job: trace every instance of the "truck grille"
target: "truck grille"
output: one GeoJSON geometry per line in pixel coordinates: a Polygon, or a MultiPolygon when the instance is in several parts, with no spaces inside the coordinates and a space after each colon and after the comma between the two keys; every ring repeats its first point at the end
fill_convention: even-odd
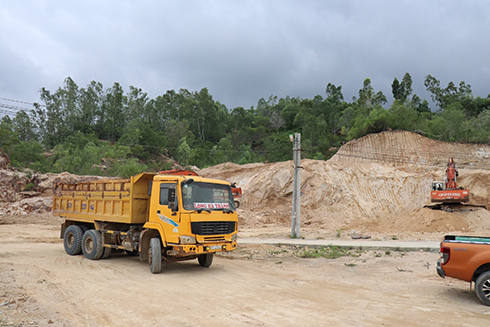
{"type": "Polygon", "coordinates": [[[198,235],[215,235],[230,234],[235,231],[235,222],[223,221],[218,221],[216,222],[191,222],[192,233],[198,235]]]}

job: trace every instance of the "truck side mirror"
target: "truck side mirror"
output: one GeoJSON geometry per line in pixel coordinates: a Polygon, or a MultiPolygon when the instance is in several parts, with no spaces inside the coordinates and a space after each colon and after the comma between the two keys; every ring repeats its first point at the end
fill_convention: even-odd
{"type": "Polygon", "coordinates": [[[175,202],[176,194],[176,190],[173,188],[169,189],[168,190],[168,199],[167,199],[170,204],[173,204],[171,203],[175,202]]]}

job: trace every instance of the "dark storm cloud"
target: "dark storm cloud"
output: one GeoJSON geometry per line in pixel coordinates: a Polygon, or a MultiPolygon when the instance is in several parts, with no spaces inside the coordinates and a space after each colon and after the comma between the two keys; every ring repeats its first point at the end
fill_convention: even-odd
{"type": "Polygon", "coordinates": [[[42,86],[55,91],[67,76],[71,76],[81,88],[94,80],[108,88],[118,81],[126,90],[132,85],[141,88],[153,98],[171,89],[185,88],[195,92],[206,86],[214,98],[230,108],[256,106],[258,99],[272,95],[310,98],[318,94],[324,96],[328,82],[341,86],[347,101],[357,94],[365,78],[370,78],[376,91],[381,90],[390,98],[392,81],[408,72],[412,75],[414,91],[423,98],[429,98],[423,84],[424,76],[430,74],[441,80],[443,88],[450,81],[471,83],[474,95],[486,97],[489,93],[489,8],[484,1],[245,1],[87,1],[77,2],[53,1],[14,1],[3,3],[0,9],[0,29],[10,32],[0,34],[0,96],[26,101],[39,101],[38,91],[42,86]]]}

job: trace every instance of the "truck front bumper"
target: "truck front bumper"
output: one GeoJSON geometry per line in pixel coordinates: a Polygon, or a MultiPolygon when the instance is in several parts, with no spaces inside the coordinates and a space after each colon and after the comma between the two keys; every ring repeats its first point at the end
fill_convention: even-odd
{"type": "Polygon", "coordinates": [[[437,263],[437,265],[436,269],[438,274],[441,278],[445,278],[445,273],[441,265],[440,258],[437,263]]]}
{"type": "Polygon", "coordinates": [[[208,253],[222,252],[226,252],[234,250],[237,248],[237,241],[231,242],[221,242],[205,244],[179,245],[181,244],[167,244],[173,247],[171,250],[167,251],[167,254],[176,256],[181,257],[193,255],[198,255],[208,253]]]}

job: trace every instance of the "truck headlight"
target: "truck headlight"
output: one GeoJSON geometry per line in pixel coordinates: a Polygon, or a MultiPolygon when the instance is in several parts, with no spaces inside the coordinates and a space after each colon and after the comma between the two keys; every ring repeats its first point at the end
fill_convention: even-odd
{"type": "Polygon", "coordinates": [[[237,233],[231,236],[233,237],[232,238],[231,237],[232,241],[236,241],[238,238],[238,234],[237,233]]]}
{"type": "Polygon", "coordinates": [[[181,237],[181,244],[195,244],[196,242],[196,241],[195,237],[191,236],[188,236],[184,235],[182,236],[181,237]]]}

